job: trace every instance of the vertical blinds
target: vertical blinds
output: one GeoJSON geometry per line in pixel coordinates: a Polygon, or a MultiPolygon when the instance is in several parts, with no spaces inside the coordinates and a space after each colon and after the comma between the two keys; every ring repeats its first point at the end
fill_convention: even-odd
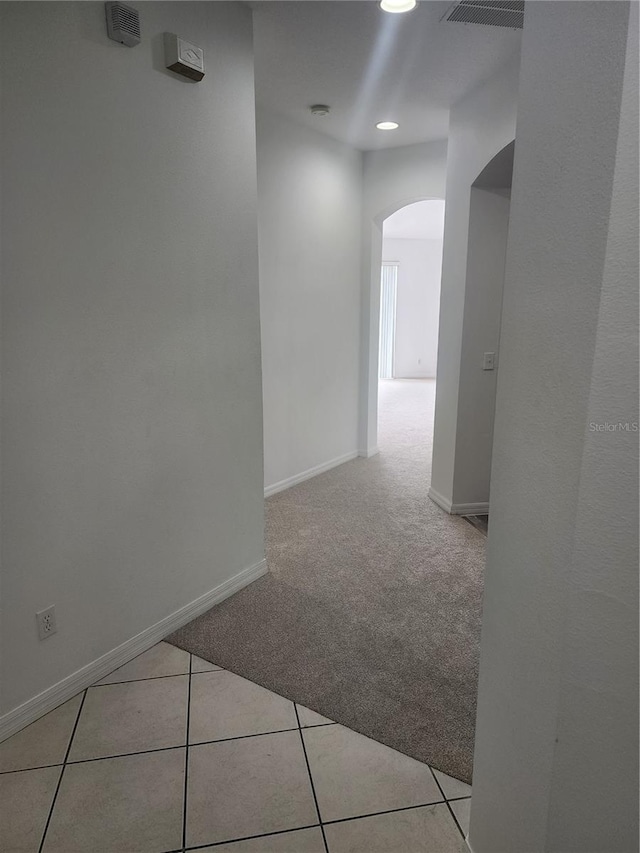
{"type": "Polygon", "coordinates": [[[394,359],[395,337],[398,264],[383,263],[381,271],[380,335],[379,370],[379,378],[390,379],[394,374],[394,359]]]}

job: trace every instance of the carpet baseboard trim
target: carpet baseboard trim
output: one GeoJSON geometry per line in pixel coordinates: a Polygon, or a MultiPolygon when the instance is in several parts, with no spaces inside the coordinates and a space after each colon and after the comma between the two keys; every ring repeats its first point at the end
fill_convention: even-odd
{"type": "Polygon", "coordinates": [[[307,480],[358,457],[358,451],[353,451],[329,461],[313,467],[293,476],[265,487],[264,494],[265,498],[285,490],[291,487],[307,480]]]}
{"type": "Polygon", "coordinates": [[[428,494],[431,500],[451,515],[481,515],[489,513],[489,502],[464,503],[454,504],[447,498],[442,495],[431,487],[428,494]]]}
{"type": "Polygon", "coordinates": [[[264,558],[257,563],[244,569],[214,588],[80,669],[0,717],[0,742],[9,737],[74,696],[78,693],[150,648],[176,630],[268,572],[267,562],[264,558]]]}
{"type": "Polygon", "coordinates": [[[364,458],[370,458],[380,453],[379,449],[380,448],[376,447],[371,449],[362,449],[358,451],[358,456],[364,458]]]}
{"type": "Polygon", "coordinates": [[[478,502],[476,503],[471,503],[453,504],[450,512],[454,515],[459,515],[463,516],[468,515],[485,515],[489,513],[489,502],[478,502]]]}

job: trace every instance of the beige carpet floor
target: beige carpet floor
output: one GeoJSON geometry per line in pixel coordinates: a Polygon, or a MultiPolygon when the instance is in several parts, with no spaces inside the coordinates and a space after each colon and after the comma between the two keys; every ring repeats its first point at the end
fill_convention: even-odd
{"type": "Polygon", "coordinates": [[[267,554],[270,573],[173,634],[168,641],[462,780],[471,782],[485,545],[485,535],[462,519],[449,516],[428,499],[435,383],[409,380],[381,382],[379,455],[368,460],[357,459],[267,499],[267,554]]]}

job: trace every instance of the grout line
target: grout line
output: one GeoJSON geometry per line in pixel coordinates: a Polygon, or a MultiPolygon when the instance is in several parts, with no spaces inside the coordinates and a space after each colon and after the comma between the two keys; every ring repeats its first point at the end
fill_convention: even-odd
{"type": "MultiPolygon", "coordinates": [[[[230,670],[226,670],[220,667],[217,669],[206,670],[200,671],[195,671],[191,673],[194,676],[206,675],[214,673],[222,673],[226,672],[235,675],[235,673],[231,673],[230,670]]],[[[237,677],[242,677],[241,675],[237,677]]],[[[251,682],[254,683],[256,682],[251,682]]]]}
{"type": "Polygon", "coordinates": [[[228,839],[221,841],[208,843],[192,847],[185,848],[185,853],[211,847],[230,844],[238,842],[287,834],[298,831],[314,828],[320,828],[322,831],[325,826],[362,819],[370,817],[423,808],[435,805],[444,805],[446,801],[437,801],[435,802],[429,802],[416,805],[357,815],[349,817],[321,822],[317,824],[303,826],[290,829],[256,835],[228,839]]]}
{"type": "Polygon", "coordinates": [[[33,767],[28,767],[11,770],[0,771],[0,776],[4,775],[8,775],[18,773],[26,772],[32,770],[37,770],[46,769],[63,766],[63,762],[59,762],[54,764],[44,765],[40,765],[33,767]]]}
{"type": "MultiPolygon", "coordinates": [[[[188,853],[191,851],[195,851],[223,845],[227,845],[231,844],[255,839],[272,837],[315,828],[321,828],[319,824],[309,824],[285,830],[281,830],[257,835],[246,836],[208,843],[186,848],[184,853],[188,853]]],[[[179,850],[174,853],[181,853],[179,850]]]]}
{"type": "Polygon", "coordinates": [[[433,771],[433,769],[429,766],[432,776],[436,783],[445,801],[450,814],[453,819],[456,826],[460,832],[464,840],[466,841],[466,837],[461,827],[449,802],[444,793],[444,791],[436,775],[433,771]]]}
{"type": "Polygon", "coordinates": [[[88,689],[99,687],[100,688],[113,686],[119,684],[133,683],[150,680],[157,680],[171,678],[183,677],[189,674],[188,672],[186,673],[180,673],[158,676],[151,676],[142,678],[130,679],[124,679],[120,681],[116,681],[105,683],[100,683],[100,682],[90,685],[88,689]]]}
{"type": "Polygon", "coordinates": [[[225,738],[220,738],[207,741],[200,741],[189,744],[191,747],[196,746],[218,743],[221,743],[234,740],[245,739],[255,737],[260,737],[272,734],[291,732],[297,731],[296,727],[287,729],[270,731],[266,732],[260,732],[252,734],[242,735],[225,738]]]}
{"type": "Polygon", "coordinates": [[[182,843],[183,850],[186,846],[187,824],[187,796],[188,786],[189,754],[190,712],[192,668],[193,655],[189,654],[189,671],[188,692],[187,703],[185,757],[183,809],[183,820],[182,843]]]}
{"type": "Polygon", "coordinates": [[[324,821],[325,826],[356,820],[377,816],[418,809],[436,805],[444,805],[445,801],[438,800],[405,807],[401,807],[352,816],[343,818],[324,821]]]}
{"type": "MultiPolygon", "coordinates": [[[[78,764],[111,759],[164,751],[181,748],[180,743],[174,746],[154,748],[146,750],[115,754],[90,758],[67,761],[68,764],[78,764]]],[[[200,741],[188,744],[190,747],[224,742],[233,740],[244,739],[252,737],[258,737],[270,734],[293,732],[297,731],[297,727],[288,729],[279,730],[222,738],[206,741],[200,741]]],[[[62,761],[57,763],[20,768],[12,770],[0,771],[0,776],[26,772],[33,770],[37,770],[63,766],[64,762],[62,761]]],[[[332,725],[337,725],[335,722],[302,727],[303,729],[325,727],[332,725]]],[[[455,799],[465,799],[468,797],[463,797],[455,799]]],[[[195,676],[201,673],[194,673],[195,676]]]]}
{"type": "MultiPolygon", "coordinates": [[[[155,753],[183,748],[182,744],[177,744],[167,747],[161,747],[145,750],[122,753],[68,761],[66,763],[73,765],[77,764],[121,758],[150,753],[155,753]]],[[[266,736],[266,735],[299,731],[297,728],[289,728],[289,729],[269,731],[231,737],[215,739],[207,741],[200,741],[188,744],[189,747],[208,745],[242,739],[266,736]]],[[[63,766],[63,762],[57,764],[45,765],[0,772],[0,776],[54,767],[63,766]]],[[[316,728],[335,724],[322,724],[303,728],[316,728]]]]}
{"type": "MultiPolygon", "coordinates": [[[[95,758],[79,759],[67,762],[72,765],[83,763],[129,757],[130,756],[167,751],[184,748],[184,744],[176,744],[172,746],[155,748],[145,750],[94,757],[95,758]]],[[[255,737],[260,737],[273,734],[292,732],[298,731],[295,727],[290,729],[278,730],[218,739],[214,740],[191,743],[189,747],[208,745],[255,737]]],[[[21,772],[26,772],[27,769],[41,769],[39,768],[25,768],[25,770],[13,771],[5,771],[14,773],[21,772]]]]}
{"type": "Polygon", "coordinates": [[[454,821],[464,840],[466,841],[466,835],[463,830],[449,802],[447,800],[447,805],[450,813],[454,821]]]}
{"type": "Polygon", "coordinates": [[[71,765],[81,764],[102,761],[124,758],[138,755],[151,754],[179,749],[183,749],[185,745],[178,744],[168,747],[162,747],[139,751],[94,757],[95,758],[79,759],[68,762],[71,765]]]}
{"type": "Polygon", "coordinates": [[[471,799],[471,795],[466,795],[468,796],[456,797],[452,797],[447,799],[447,802],[459,802],[467,799],[471,799]]]}
{"type": "Polygon", "coordinates": [[[59,778],[54,794],[42,837],[37,853],[42,853],[46,837],[53,813],[62,781],[68,758],[83,708],[87,693],[87,689],[84,690],[76,718],[65,754],[59,778]]]}
{"type": "Polygon", "coordinates": [[[293,705],[296,718],[298,725],[298,730],[309,777],[310,784],[315,805],[325,850],[325,853],[329,853],[329,849],[323,825],[317,797],[311,771],[302,729],[296,703],[294,701],[293,705]]]}

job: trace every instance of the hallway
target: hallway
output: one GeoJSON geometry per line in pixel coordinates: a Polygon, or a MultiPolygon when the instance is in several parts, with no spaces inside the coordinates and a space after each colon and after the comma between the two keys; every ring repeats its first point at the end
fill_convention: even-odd
{"type": "Polygon", "coordinates": [[[370,459],[358,459],[267,499],[267,553],[270,573],[169,637],[174,643],[393,748],[465,781],[471,779],[485,537],[463,519],[449,516],[428,499],[434,395],[434,381],[390,381],[381,386],[380,454],[370,459]]]}

